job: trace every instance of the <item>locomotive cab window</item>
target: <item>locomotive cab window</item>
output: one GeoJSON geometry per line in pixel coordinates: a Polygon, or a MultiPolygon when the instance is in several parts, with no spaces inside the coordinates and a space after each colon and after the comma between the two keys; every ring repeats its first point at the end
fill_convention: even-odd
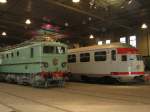
{"type": "Polygon", "coordinates": [[[43,49],[43,53],[47,54],[50,53],[55,53],[55,49],[54,46],[44,46],[43,49]]]}
{"type": "Polygon", "coordinates": [[[68,55],[68,63],[75,63],[76,61],[76,55],[74,54],[70,55],[68,55]]]}
{"type": "Polygon", "coordinates": [[[94,59],[95,57],[95,61],[106,61],[106,51],[101,51],[99,52],[95,52],[94,59]]]}
{"type": "Polygon", "coordinates": [[[80,62],[89,62],[90,60],[90,54],[88,53],[81,53],[80,56],[80,62]]]}
{"type": "Polygon", "coordinates": [[[65,52],[65,48],[60,46],[57,46],[56,49],[56,53],[59,54],[64,54],[65,52]]]}
{"type": "Polygon", "coordinates": [[[113,50],[111,52],[111,57],[114,62],[116,59],[116,52],[117,51],[113,50]]]}

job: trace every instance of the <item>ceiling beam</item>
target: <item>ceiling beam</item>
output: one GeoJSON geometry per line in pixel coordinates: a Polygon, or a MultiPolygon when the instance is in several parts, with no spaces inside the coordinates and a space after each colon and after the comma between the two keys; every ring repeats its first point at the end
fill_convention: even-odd
{"type": "MultiPolygon", "coordinates": [[[[87,15],[94,18],[104,22],[108,22],[104,19],[106,18],[101,17],[86,11],[79,9],[78,9],[74,7],[69,6],[59,2],[50,0],[44,0],[47,2],[51,4],[52,4],[65,8],[73,11],[79,13],[86,15],[87,15]]],[[[133,29],[125,25],[112,22],[114,23],[111,24],[113,24],[120,27],[124,28],[128,30],[132,30],[133,29]]]]}

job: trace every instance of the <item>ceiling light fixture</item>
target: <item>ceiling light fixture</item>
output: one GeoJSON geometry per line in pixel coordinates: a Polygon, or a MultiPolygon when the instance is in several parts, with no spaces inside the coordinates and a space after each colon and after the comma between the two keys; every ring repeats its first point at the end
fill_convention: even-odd
{"type": "Polygon", "coordinates": [[[134,1],[133,0],[129,0],[128,3],[129,4],[130,4],[134,1]]]}
{"type": "Polygon", "coordinates": [[[102,45],[103,43],[103,41],[98,41],[98,45],[102,45]]]}
{"type": "Polygon", "coordinates": [[[67,22],[65,22],[65,27],[68,27],[69,25],[69,23],[67,22]]]}
{"type": "Polygon", "coordinates": [[[89,38],[92,39],[95,37],[91,34],[89,38]]]}
{"type": "Polygon", "coordinates": [[[73,3],[79,3],[81,1],[79,0],[72,0],[73,3]]]}
{"type": "Polygon", "coordinates": [[[2,32],[2,36],[6,36],[8,34],[6,32],[2,32]]]}
{"type": "Polygon", "coordinates": [[[90,21],[93,19],[90,17],[87,19],[90,21]]]}
{"type": "Polygon", "coordinates": [[[93,8],[93,6],[96,10],[95,1],[96,0],[92,0],[89,2],[90,8],[93,8]]]}
{"type": "Polygon", "coordinates": [[[31,20],[30,19],[26,19],[25,23],[28,25],[31,24],[31,20]]]}
{"type": "Polygon", "coordinates": [[[121,9],[125,8],[123,7],[125,6],[121,6],[121,9]]]}
{"type": "Polygon", "coordinates": [[[142,29],[147,29],[148,27],[146,23],[143,23],[141,26],[142,29]]]}
{"type": "Polygon", "coordinates": [[[7,3],[7,0],[0,0],[0,3],[7,3]]]}

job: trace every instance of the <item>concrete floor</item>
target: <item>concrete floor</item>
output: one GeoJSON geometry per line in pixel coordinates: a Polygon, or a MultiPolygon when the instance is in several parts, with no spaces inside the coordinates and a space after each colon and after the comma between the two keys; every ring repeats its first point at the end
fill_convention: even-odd
{"type": "Polygon", "coordinates": [[[67,83],[65,87],[66,88],[53,88],[43,89],[33,88],[28,86],[24,86],[11,84],[0,83],[0,112],[146,112],[150,111],[150,86],[149,84],[139,85],[106,85],[94,84],[74,83],[67,83]]]}

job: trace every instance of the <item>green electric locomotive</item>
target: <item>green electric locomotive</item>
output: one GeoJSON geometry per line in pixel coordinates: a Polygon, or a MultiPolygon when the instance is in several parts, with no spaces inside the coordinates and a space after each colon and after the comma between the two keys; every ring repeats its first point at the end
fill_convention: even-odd
{"type": "Polygon", "coordinates": [[[66,67],[67,61],[67,47],[66,45],[59,42],[43,40],[37,40],[35,41],[31,41],[25,42],[14,47],[7,48],[1,49],[0,54],[0,78],[1,82],[3,80],[9,82],[15,82],[19,84],[30,84],[35,87],[47,87],[51,85],[54,85],[63,86],[65,81],[65,73],[67,70],[67,65],[66,67]]]}

